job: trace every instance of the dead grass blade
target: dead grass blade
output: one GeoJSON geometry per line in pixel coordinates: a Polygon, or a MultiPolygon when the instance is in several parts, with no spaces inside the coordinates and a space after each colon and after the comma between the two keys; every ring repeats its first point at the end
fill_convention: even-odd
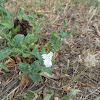
{"type": "Polygon", "coordinates": [[[53,74],[51,75],[45,72],[41,72],[43,73],[40,73],[40,75],[46,77],[46,78],[59,79],[64,77],[68,77],[69,79],[69,76],[70,75],[66,74],[60,76],[56,76],[53,74]]]}

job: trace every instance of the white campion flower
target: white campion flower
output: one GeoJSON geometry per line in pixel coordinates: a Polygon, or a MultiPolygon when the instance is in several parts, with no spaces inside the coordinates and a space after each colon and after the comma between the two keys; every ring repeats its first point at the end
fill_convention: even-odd
{"type": "Polygon", "coordinates": [[[49,54],[42,54],[42,58],[44,59],[44,65],[47,67],[51,67],[52,65],[52,60],[51,62],[53,54],[51,51],[49,54]]]}

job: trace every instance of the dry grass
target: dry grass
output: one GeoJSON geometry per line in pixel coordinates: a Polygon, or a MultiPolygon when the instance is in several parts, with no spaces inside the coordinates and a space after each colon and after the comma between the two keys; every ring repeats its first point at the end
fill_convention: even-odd
{"type": "MultiPolygon", "coordinates": [[[[42,30],[44,35],[45,34],[50,34],[51,31],[56,31],[61,30],[65,32],[72,31],[74,32],[66,39],[65,39],[60,51],[58,52],[57,53],[55,61],[56,61],[54,66],[53,67],[53,73],[58,76],[66,74],[70,75],[69,79],[65,77],[61,78],[60,80],[46,79],[44,83],[40,82],[31,82],[31,80],[30,80],[23,85],[24,89],[21,91],[21,88],[19,88],[20,81],[17,81],[20,79],[16,79],[15,76],[19,74],[16,70],[16,67],[12,68],[11,69],[10,73],[0,74],[1,80],[0,80],[2,84],[0,84],[2,86],[0,92],[0,97],[3,98],[9,96],[17,98],[13,100],[22,100],[22,95],[20,92],[26,92],[29,90],[31,90],[37,93],[41,90],[41,91],[45,92],[45,89],[53,89],[59,92],[55,93],[55,97],[59,98],[67,94],[68,92],[67,90],[63,90],[60,88],[70,84],[71,89],[72,88],[81,90],[81,93],[77,94],[73,99],[73,100],[77,100],[81,97],[85,100],[94,100],[94,98],[98,97],[100,93],[99,90],[100,84],[99,80],[100,80],[100,33],[100,12],[99,8],[90,5],[89,3],[85,2],[78,2],[75,0],[27,0],[9,0],[8,2],[4,4],[7,10],[11,12],[14,11],[22,10],[26,12],[33,13],[39,11],[37,10],[41,10],[41,13],[45,16],[45,20],[43,24],[44,28],[42,30]],[[88,69],[80,75],[81,71],[82,72],[86,66],[88,69]],[[67,25],[63,25],[63,21],[66,21],[67,25]],[[94,92],[92,94],[92,91],[96,91],[94,92]],[[67,74],[66,72],[67,69],[67,74]],[[13,92],[14,94],[11,93],[13,92]]],[[[42,94],[38,94],[39,96],[37,100],[41,100],[42,94]]],[[[54,98],[51,99],[54,100],[54,98]]]]}

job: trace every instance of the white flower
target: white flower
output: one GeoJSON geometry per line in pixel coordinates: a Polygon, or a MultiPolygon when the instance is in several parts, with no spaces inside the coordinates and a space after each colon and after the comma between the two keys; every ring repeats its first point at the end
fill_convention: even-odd
{"type": "Polygon", "coordinates": [[[51,51],[49,54],[42,54],[42,58],[44,59],[44,65],[47,67],[51,67],[52,65],[52,60],[51,62],[53,54],[51,51]]]}

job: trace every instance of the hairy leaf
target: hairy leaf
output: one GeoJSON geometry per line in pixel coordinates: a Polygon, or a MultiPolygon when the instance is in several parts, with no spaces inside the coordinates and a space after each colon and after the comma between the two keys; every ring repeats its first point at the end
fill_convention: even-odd
{"type": "Polygon", "coordinates": [[[9,70],[8,67],[4,64],[0,64],[0,68],[4,68],[5,70],[9,70]]]}
{"type": "Polygon", "coordinates": [[[34,81],[41,81],[42,79],[40,75],[40,74],[34,72],[34,73],[29,74],[29,77],[34,81]]]}
{"type": "Polygon", "coordinates": [[[43,67],[42,69],[43,71],[48,73],[48,74],[52,75],[52,71],[51,67],[43,67]]]}
{"type": "Polygon", "coordinates": [[[19,47],[21,43],[21,41],[22,43],[24,39],[24,35],[20,34],[19,34],[14,37],[12,43],[13,41],[14,47],[19,47]]]}
{"type": "Polygon", "coordinates": [[[29,44],[33,42],[32,41],[34,38],[34,34],[28,34],[25,38],[25,43],[29,44]]]}
{"type": "Polygon", "coordinates": [[[11,54],[12,51],[11,48],[7,48],[9,47],[2,49],[0,52],[0,60],[2,60],[11,54]]]}
{"type": "Polygon", "coordinates": [[[50,100],[50,98],[54,95],[54,91],[52,90],[47,90],[47,94],[44,99],[45,100],[50,100]]]}
{"type": "Polygon", "coordinates": [[[9,29],[11,29],[14,25],[14,24],[10,19],[6,19],[4,20],[0,23],[0,24],[4,26],[9,29]]]}
{"type": "Polygon", "coordinates": [[[19,68],[22,72],[27,73],[29,73],[31,69],[30,70],[30,66],[31,65],[27,64],[20,62],[19,64],[19,68]]]}

